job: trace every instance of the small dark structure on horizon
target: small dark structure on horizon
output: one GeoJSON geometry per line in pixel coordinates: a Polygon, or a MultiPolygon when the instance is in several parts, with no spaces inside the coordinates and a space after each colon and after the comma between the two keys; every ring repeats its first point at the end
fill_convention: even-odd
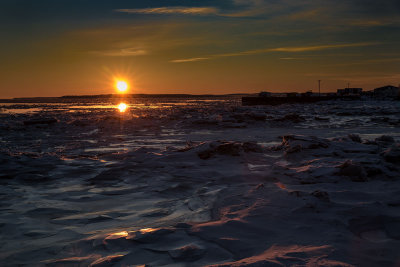
{"type": "Polygon", "coordinates": [[[279,105],[283,104],[306,103],[313,103],[321,101],[336,100],[354,100],[369,99],[400,100],[400,86],[396,87],[391,85],[377,88],[370,91],[363,91],[363,88],[352,88],[348,87],[343,89],[338,89],[336,93],[327,93],[321,94],[320,92],[316,94],[311,91],[308,91],[304,93],[298,93],[294,92],[288,93],[282,93],[260,92],[258,96],[246,97],[248,96],[242,97],[242,105],[248,106],[257,105],[279,105]]]}
{"type": "Polygon", "coordinates": [[[336,99],[336,95],[327,95],[323,96],[315,95],[310,91],[305,93],[300,94],[298,93],[274,94],[267,92],[261,92],[258,96],[248,97],[242,97],[242,105],[248,106],[259,105],[279,105],[283,104],[306,103],[313,103],[321,101],[333,100],[336,99]]]}
{"type": "Polygon", "coordinates": [[[338,89],[337,91],[337,95],[340,96],[361,96],[363,89],[361,88],[346,88],[342,89],[338,89]]]}
{"type": "Polygon", "coordinates": [[[373,95],[375,98],[384,99],[395,99],[400,97],[400,87],[396,87],[391,85],[387,85],[387,86],[380,87],[373,90],[373,95]]]}

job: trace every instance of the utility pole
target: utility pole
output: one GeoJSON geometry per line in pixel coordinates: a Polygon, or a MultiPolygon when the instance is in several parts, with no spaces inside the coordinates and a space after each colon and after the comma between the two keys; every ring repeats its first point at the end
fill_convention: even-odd
{"type": "Polygon", "coordinates": [[[350,88],[350,83],[348,81],[347,88],[350,88]]]}
{"type": "Polygon", "coordinates": [[[321,80],[318,80],[319,96],[321,96],[321,80]]]}

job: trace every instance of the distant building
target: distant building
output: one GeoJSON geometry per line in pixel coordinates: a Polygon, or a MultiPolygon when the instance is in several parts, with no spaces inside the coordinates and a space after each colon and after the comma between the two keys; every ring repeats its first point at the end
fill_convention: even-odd
{"type": "Polygon", "coordinates": [[[373,90],[369,90],[371,91],[364,91],[362,92],[362,96],[369,97],[367,98],[371,98],[375,95],[374,94],[373,90]]]}
{"type": "Polygon", "coordinates": [[[374,97],[381,98],[396,98],[400,96],[400,91],[399,87],[389,85],[387,86],[386,86],[374,89],[374,97]]]}
{"type": "Polygon", "coordinates": [[[362,93],[363,89],[361,88],[346,88],[344,89],[338,89],[337,91],[337,95],[340,96],[360,96],[362,93]]]}

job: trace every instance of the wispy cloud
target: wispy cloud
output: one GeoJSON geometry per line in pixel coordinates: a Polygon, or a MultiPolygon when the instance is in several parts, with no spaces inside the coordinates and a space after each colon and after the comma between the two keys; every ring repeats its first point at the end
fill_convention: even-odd
{"type": "Polygon", "coordinates": [[[365,42],[363,43],[359,43],[341,44],[321,45],[316,46],[312,46],[292,47],[285,47],[275,48],[269,49],[269,51],[274,52],[300,52],[315,51],[331,49],[346,48],[353,47],[357,47],[370,46],[380,44],[376,42],[365,42]]]}
{"type": "Polygon", "coordinates": [[[91,51],[88,53],[95,55],[101,56],[120,57],[139,56],[147,55],[148,53],[146,50],[133,48],[124,48],[122,49],[100,50],[98,51],[91,51]]]}
{"type": "Polygon", "coordinates": [[[357,20],[350,20],[348,24],[352,26],[365,27],[377,27],[394,25],[399,24],[400,20],[396,19],[398,20],[390,19],[392,20],[384,19],[380,19],[370,20],[366,19],[362,20],[363,19],[359,19],[357,20]]]}
{"type": "Polygon", "coordinates": [[[304,60],[309,58],[303,57],[283,57],[279,59],[284,60],[304,60]]]}
{"type": "MultiPolygon", "coordinates": [[[[306,52],[319,51],[324,50],[355,47],[371,46],[381,44],[376,42],[364,42],[362,43],[335,44],[325,45],[306,46],[296,47],[287,47],[267,48],[251,50],[244,51],[233,53],[216,54],[202,57],[196,57],[192,58],[171,60],[170,62],[175,63],[195,62],[196,61],[214,59],[212,58],[231,57],[242,56],[260,54],[275,52],[293,53],[306,52]]],[[[287,57],[281,59],[295,59],[287,57]]]]}
{"type": "Polygon", "coordinates": [[[179,7],[173,6],[175,7],[161,7],[151,8],[129,9],[116,9],[115,11],[117,12],[135,14],[142,14],[175,15],[214,15],[224,17],[237,17],[235,18],[244,17],[251,17],[263,14],[266,10],[264,8],[254,9],[238,10],[236,11],[224,12],[217,8],[213,7],[191,7],[177,6],[179,7]]]}
{"type": "Polygon", "coordinates": [[[120,9],[114,10],[118,12],[137,14],[174,14],[195,15],[207,15],[218,14],[219,10],[213,7],[156,7],[158,8],[154,8],[132,9],[120,9]]]}
{"type": "Polygon", "coordinates": [[[261,15],[265,13],[265,9],[250,9],[241,11],[234,12],[218,13],[219,16],[226,17],[238,18],[245,17],[252,17],[261,15]]]}
{"type": "Polygon", "coordinates": [[[198,57],[196,58],[180,59],[172,60],[169,62],[176,63],[182,63],[189,62],[202,61],[210,59],[211,58],[205,57],[198,57]]]}

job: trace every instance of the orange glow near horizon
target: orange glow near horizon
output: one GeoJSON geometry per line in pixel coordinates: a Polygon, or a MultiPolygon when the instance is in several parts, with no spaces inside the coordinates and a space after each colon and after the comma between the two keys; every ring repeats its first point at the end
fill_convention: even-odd
{"type": "Polygon", "coordinates": [[[127,82],[122,80],[118,80],[115,85],[116,89],[121,93],[123,93],[127,91],[129,87],[128,83],[127,82]]]}
{"type": "Polygon", "coordinates": [[[122,113],[126,111],[127,109],[127,105],[124,103],[120,103],[118,106],[119,111],[122,113]]]}

